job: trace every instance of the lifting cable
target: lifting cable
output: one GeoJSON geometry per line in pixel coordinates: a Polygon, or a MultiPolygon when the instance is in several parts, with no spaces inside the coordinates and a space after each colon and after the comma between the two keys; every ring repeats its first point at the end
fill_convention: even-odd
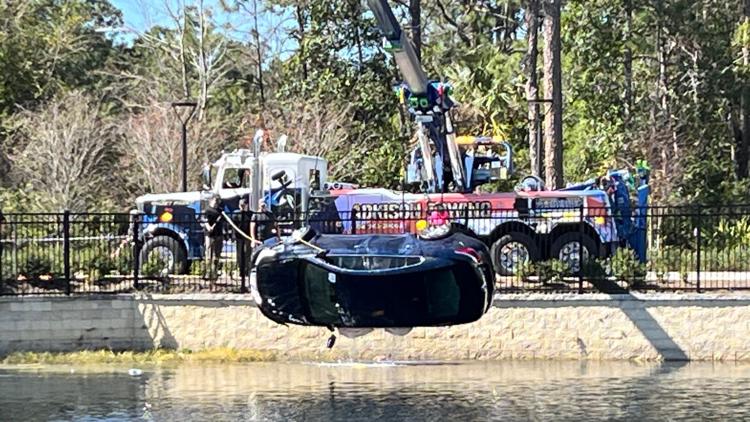
{"type": "MultiPolygon", "coordinates": [[[[244,233],[240,228],[236,226],[234,222],[226,213],[222,211],[222,214],[227,221],[234,230],[241,235],[246,239],[256,243],[257,244],[263,244],[263,242],[259,241],[252,237],[244,233]]],[[[321,253],[327,252],[326,250],[315,245],[309,242],[308,242],[301,238],[294,239],[304,245],[321,253]]]]}
{"type": "Polygon", "coordinates": [[[236,225],[232,219],[231,219],[223,210],[221,214],[222,214],[229,224],[235,231],[246,239],[257,244],[261,244],[263,243],[250,236],[249,236],[245,233],[238,227],[236,225]]]}

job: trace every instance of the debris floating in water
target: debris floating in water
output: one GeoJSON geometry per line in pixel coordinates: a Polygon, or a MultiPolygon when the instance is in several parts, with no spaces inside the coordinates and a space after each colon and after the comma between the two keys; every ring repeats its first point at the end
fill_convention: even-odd
{"type": "Polygon", "coordinates": [[[132,368],[128,370],[128,374],[135,377],[140,376],[144,373],[143,372],[141,369],[134,368],[132,368]]]}

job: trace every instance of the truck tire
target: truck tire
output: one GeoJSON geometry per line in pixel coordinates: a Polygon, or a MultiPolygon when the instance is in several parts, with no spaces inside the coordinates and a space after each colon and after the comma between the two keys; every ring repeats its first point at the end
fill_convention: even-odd
{"type": "Polygon", "coordinates": [[[168,274],[185,274],[188,266],[186,252],[184,246],[177,240],[169,236],[161,235],[148,240],[143,246],[139,254],[141,273],[143,273],[144,265],[154,256],[161,258],[165,263],[165,269],[168,274]]]}
{"type": "Polygon", "coordinates": [[[499,238],[499,239],[491,245],[491,254],[493,266],[496,273],[502,276],[513,276],[518,274],[521,266],[526,263],[538,261],[540,257],[539,249],[536,243],[532,237],[526,234],[519,232],[511,232],[499,238]]]}
{"type": "Polygon", "coordinates": [[[580,262],[588,260],[590,258],[598,258],[602,256],[602,252],[596,241],[588,235],[580,232],[569,232],[563,234],[555,239],[552,243],[550,251],[552,259],[557,259],[567,263],[572,273],[577,276],[580,271],[580,262]],[[582,244],[582,250],[579,248],[582,244]],[[583,259],[580,259],[581,255],[583,259]]]}

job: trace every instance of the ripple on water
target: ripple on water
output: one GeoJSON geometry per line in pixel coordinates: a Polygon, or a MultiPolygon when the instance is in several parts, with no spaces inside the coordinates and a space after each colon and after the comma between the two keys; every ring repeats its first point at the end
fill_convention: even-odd
{"type": "Polygon", "coordinates": [[[145,368],[141,377],[130,377],[126,368],[76,368],[72,374],[69,367],[11,368],[0,369],[0,407],[3,420],[128,420],[139,417],[148,420],[321,420],[401,420],[405,421],[436,420],[589,420],[750,419],[745,387],[750,379],[750,365],[728,364],[692,364],[681,366],[611,362],[474,362],[445,364],[408,362],[260,363],[241,365],[187,365],[171,368],[145,368]]]}

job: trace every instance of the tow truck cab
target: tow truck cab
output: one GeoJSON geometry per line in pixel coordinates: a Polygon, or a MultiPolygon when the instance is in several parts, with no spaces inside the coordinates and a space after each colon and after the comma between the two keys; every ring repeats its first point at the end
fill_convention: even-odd
{"type": "MultiPolygon", "coordinates": [[[[229,153],[225,153],[213,164],[205,166],[202,173],[203,189],[199,191],[143,195],[136,199],[141,246],[140,261],[145,262],[155,255],[166,263],[164,273],[185,273],[191,260],[203,259],[204,253],[204,234],[200,221],[201,215],[207,207],[210,198],[217,195],[222,199],[223,211],[228,214],[237,212],[241,198],[248,199],[251,209],[255,209],[262,198],[279,218],[291,222],[281,227],[283,235],[299,226],[299,221],[289,217],[300,214],[307,209],[310,188],[323,185],[327,182],[327,162],[324,158],[293,153],[263,153],[256,157],[251,150],[239,149],[229,153]]],[[[234,252],[234,236],[228,236],[223,250],[226,255],[234,252]]]]}

